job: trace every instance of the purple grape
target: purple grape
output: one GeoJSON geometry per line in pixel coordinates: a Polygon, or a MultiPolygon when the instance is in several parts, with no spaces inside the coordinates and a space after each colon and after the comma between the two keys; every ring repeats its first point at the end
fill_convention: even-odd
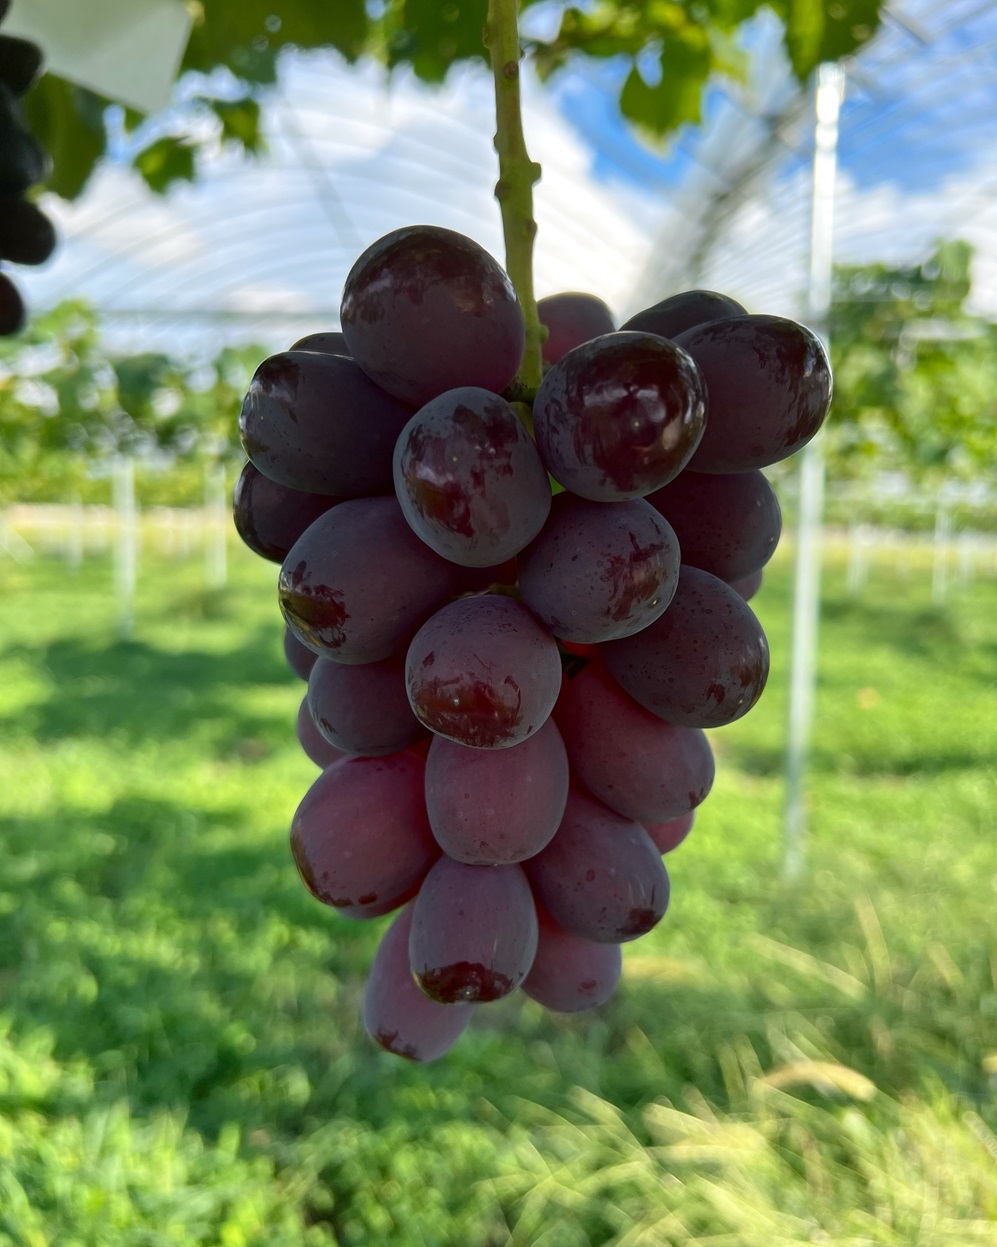
{"type": "Polygon", "coordinates": [[[538,449],[549,472],[569,491],[595,501],[616,501],[643,496],[665,485],[685,467],[702,437],[706,419],[705,389],[693,360],[673,343],[653,335],[621,332],[605,335],[573,349],[549,370],[540,388],[532,411],[538,449]]]}
{"type": "Polygon", "coordinates": [[[381,387],[401,400],[420,406],[445,391],[462,386],[476,386],[500,394],[515,377],[523,353],[525,337],[523,314],[510,280],[497,261],[475,241],[453,231],[435,226],[409,226],[389,233],[370,246],[356,261],[346,280],[341,309],[342,328],[350,352],[367,375],[381,387]]]}
{"type": "Polygon", "coordinates": [[[0,336],[10,336],[19,333],[24,324],[26,316],[26,310],[21,296],[16,286],[5,273],[0,272],[0,336]]]}
{"type": "Polygon", "coordinates": [[[830,363],[820,339],[811,330],[788,319],[767,315],[747,315],[700,325],[680,334],[677,341],[694,359],[704,379],[709,401],[708,427],[689,465],[693,471],[709,473],[742,472],[774,464],[798,451],[817,433],[827,414],[832,390],[830,363]]]}
{"type": "Polygon", "coordinates": [[[404,658],[399,655],[369,664],[350,665],[318,657],[310,674],[307,698],[312,717],[319,731],[328,742],[344,752],[366,756],[381,756],[396,752],[414,743],[424,735],[424,730],[412,712],[406,692],[404,658]]]}
{"type": "Polygon", "coordinates": [[[419,626],[459,588],[458,569],[440,558],[413,534],[393,496],[345,501],[315,521],[291,548],[279,575],[279,600],[286,621],[298,639],[324,656],[346,663],[373,663],[402,651],[419,626]]]}
{"type": "Polygon", "coordinates": [[[684,814],[705,800],[714,782],[715,766],[710,744],[702,730],[673,726],[637,704],[596,663],[592,663],[565,684],[554,715],[561,729],[573,775],[596,798],[617,813],[642,823],[660,823],[684,814]]]}
{"type": "Polygon", "coordinates": [[[727,296],[708,290],[692,290],[673,295],[648,308],[637,313],[624,324],[621,329],[655,334],[670,339],[695,326],[715,320],[746,315],[746,309],[740,304],[727,296]]]}
{"type": "Polygon", "coordinates": [[[401,432],[394,453],[394,479],[397,498],[413,531],[441,556],[466,567],[491,567],[511,559],[537,535],[548,515],[552,499],[549,481],[531,437],[509,404],[498,395],[479,388],[462,387],[437,396],[420,409],[401,432]]]}
{"type": "Polygon", "coordinates": [[[648,497],[647,502],[669,521],[676,534],[684,563],[711,573],[730,583],[754,574],[771,558],[778,542],[782,525],[781,508],[772,486],[759,470],[721,475],[685,471],[666,486],[648,497]]]}
{"type": "Polygon", "coordinates": [[[658,824],[645,825],[647,831],[659,852],[665,854],[674,850],[685,840],[691,830],[695,820],[696,810],[691,810],[678,817],[658,824]]]}
{"type": "Polygon", "coordinates": [[[0,195],[0,257],[15,264],[36,265],[44,263],[54,251],[57,241],[54,227],[49,219],[35,204],[16,195],[0,195]]]}
{"type": "Polygon", "coordinates": [[[524,865],[537,901],[558,924],[580,937],[599,943],[623,943],[645,934],[663,918],[669,899],[669,879],[656,847],[643,826],[620,815],[580,792],[571,792],[560,828],[549,845],[524,865]]]}
{"type": "Polygon", "coordinates": [[[323,331],[307,335],[292,344],[290,351],[307,351],[337,355],[349,358],[350,354],[343,334],[338,331],[323,331]]]}
{"type": "Polygon", "coordinates": [[[291,489],[350,498],[392,493],[392,454],[398,435],[412,414],[412,408],[379,389],[351,359],[333,354],[299,350],[270,356],[256,371],[240,413],[240,433],[246,453],[260,472],[274,481],[291,489]]]}
{"type": "Polygon", "coordinates": [[[682,565],[677,591],[668,610],[651,626],[635,636],[607,643],[601,650],[611,676],[638,703],[667,722],[686,728],[716,728],[735,721],[749,711],[764,689],[769,667],[769,652],[763,629],[749,606],[731,587],[711,574],[682,565]]]}
{"type": "Polygon", "coordinates": [[[449,1050],[465,1030],[475,1010],[473,1004],[456,1004],[444,1005],[430,999],[416,984],[410,971],[409,946],[413,909],[411,903],[399,913],[383,936],[369,972],[363,1002],[363,1022],[368,1035],[386,1051],[413,1061],[428,1062],[439,1058],[449,1050]]]}
{"type": "Polygon", "coordinates": [[[308,890],[319,900],[352,918],[374,918],[398,907],[414,895],[439,852],[424,810],[424,762],[412,752],[405,751],[381,758],[346,757],[326,768],[311,786],[294,815],[291,832],[291,849],[300,874],[308,890]]]}
{"type": "Polygon", "coordinates": [[[763,570],[760,569],[751,575],[728,583],[745,601],[749,601],[760,590],[763,580],[763,570]]]}
{"type": "Polygon", "coordinates": [[[283,640],[283,645],[286,661],[292,672],[301,679],[307,682],[312,668],[317,659],[317,654],[311,649],[305,646],[285,625],[283,640]]]}
{"type": "Polygon", "coordinates": [[[406,663],[408,695],[417,717],[433,732],[473,748],[502,748],[520,743],[539,730],[550,716],[561,685],[561,662],[556,642],[525,606],[509,597],[487,595],[459,599],[438,611],[418,630],[409,647],[406,663]]]}
{"type": "Polygon", "coordinates": [[[0,147],[0,194],[22,195],[30,187],[45,180],[51,168],[51,162],[26,125],[21,104],[6,84],[0,81],[0,133],[4,137],[0,147]]]}
{"type": "Polygon", "coordinates": [[[524,993],[546,1008],[556,1011],[570,1013],[588,1010],[604,1004],[614,993],[622,973],[622,953],[618,944],[597,943],[578,936],[560,926],[542,908],[538,908],[538,947],[531,969],[522,985],[524,993]]]}
{"type": "Polygon", "coordinates": [[[564,492],[554,499],[550,517],[537,539],[518,557],[519,582],[524,601],[560,639],[580,643],[595,643],[629,635],[644,628],[666,610],[677,584],[680,561],[679,544],[670,525],[642,498],[613,503],[593,502],[564,492]]]}
{"type": "Polygon", "coordinates": [[[551,719],[526,741],[505,749],[474,749],[435,735],[426,760],[426,808],[436,840],[451,858],[468,864],[499,865],[519,862],[539,852],[553,838],[565,809],[569,784],[568,760],[560,733],[551,719]]]}
{"type": "Polygon", "coordinates": [[[233,509],[235,527],[243,541],[253,552],[268,560],[280,563],[307,527],[340,500],[331,496],[293,490],[269,480],[250,462],[243,468],[234,490],[233,509]]]}
{"type": "Polygon", "coordinates": [[[541,349],[545,364],[556,364],[568,351],[592,339],[615,331],[615,325],[611,311],[602,300],[591,294],[579,292],[564,292],[539,299],[537,306],[540,321],[549,331],[541,349]]]}
{"type": "Polygon", "coordinates": [[[522,983],[532,964],[537,945],[537,921],[535,905],[525,874],[519,865],[483,866],[467,865],[442,856],[427,874],[414,904],[409,949],[411,970],[424,993],[442,1003],[491,1001],[506,996],[522,983]]]}
{"type": "MultiPolygon", "coordinates": [[[[32,41],[14,36],[4,35],[0,37],[0,81],[16,96],[24,96],[35,82],[43,66],[43,56],[41,48],[32,41]]],[[[4,12],[0,10],[0,21],[4,12]]]]}
{"type": "Polygon", "coordinates": [[[300,703],[297,718],[297,737],[304,752],[314,764],[323,769],[346,756],[345,752],[329,743],[318,729],[311,713],[306,695],[300,703]]]}

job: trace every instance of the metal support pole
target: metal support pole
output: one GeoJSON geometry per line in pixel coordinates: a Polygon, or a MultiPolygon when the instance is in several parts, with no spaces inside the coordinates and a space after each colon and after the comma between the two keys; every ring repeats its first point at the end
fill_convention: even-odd
{"type": "MultiPolygon", "coordinates": [[[[813,721],[817,668],[817,641],[820,599],[821,532],[824,486],[824,463],[819,435],[804,448],[799,463],[799,513],[797,529],[786,770],[785,843],[784,874],[791,880],[799,878],[804,869],[807,822],[805,783],[813,721]]],[[[816,118],[813,175],[811,247],[807,308],[809,322],[827,348],[833,263],[832,233],[839,116],[846,80],[841,66],[823,63],[817,71],[815,99],[816,118]]]]}
{"type": "Polygon", "coordinates": [[[229,518],[225,463],[219,462],[205,466],[205,581],[208,588],[214,591],[223,588],[227,578],[227,534],[229,518]]]}
{"type": "Polygon", "coordinates": [[[121,456],[115,461],[113,479],[113,495],[116,523],[116,537],[114,551],[114,579],[118,609],[120,635],[127,639],[131,637],[134,629],[135,596],[138,562],[138,527],[134,487],[134,462],[129,456],[121,456]]]}

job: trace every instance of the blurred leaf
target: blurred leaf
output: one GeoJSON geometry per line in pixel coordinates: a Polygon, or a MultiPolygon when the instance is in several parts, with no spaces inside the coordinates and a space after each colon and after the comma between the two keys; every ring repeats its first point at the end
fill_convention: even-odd
{"type": "Polygon", "coordinates": [[[260,107],[258,102],[251,97],[247,96],[235,101],[213,100],[208,101],[210,107],[219,118],[222,124],[222,142],[236,142],[248,152],[255,154],[262,150],[263,138],[260,128],[260,107]]]}
{"type": "Polygon", "coordinates": [[[82,192],[97,161],[104,152],[107,139],[103,113],[107,102],[90,92],[46,73],[25,98],[25,111],[31,129],[52,159],[52,171],[46,183],[47,188],[66,199],[74,199],[82,192]]]}
{"type": "Polygon", "coordinates": [[[428,82],[442,82],[451,64],[460,59],[484,60],[487,64],[488,56],[481,39],[487,16],[487,0],[401,0],[389,7],[385,18],[386,34],[385,46],[388,64],[392,68],[409,63],[419,77],[428,82]]]}
{"type": "Polygon", "coordinates": [[[825,17],[826,7],[822,0],[786,0],[786,29],[785,38],[792,65],[799,78],[805,79],[814,66],[822,59],[821,51],[825,28],[825,17]]]}
{"type": "Polygon", "coordinates": [[[135,167],[152,190],[162,194],[175,181],[193,181],[195,176],[195,148],[186,140],[173,137],[164,137],[142,150],[135,158],[135,167]]]}
{"type": "Polygon", "coordinates": [[[628,77],[620,97],[620,103],[624,116],[650,132],[660,135],[685,124],[699,121],[703,89],[711,71],[712,57],[705,31],[701,27],[687,26],[672,39],[666,40],[659,56],[660,78],[656,85],[649,85],[635,66],[628,77]]]}
{"type": "Polygon", "coordinates": [[[777,1089],[803,1085],[808,1086],[825,1095],[834,1090],[859,1100],[868,1101],[875,1097],[878,1089],[871,1080],[856,1070],[835,1062],[812,1060],[799,1060],[779,1067],[760,1079],[761,1086],[777,1089]]]}
{"type": "Polygon", "coordinates": [[[830,334],[836,391],[825,441],[833,474],[845,478],[891,469],[919,482],[949,476],[993,476],[997,455],[997,415],[993,396],[997,388],[997,326],[967,312],[964,305],[970,290],[971,247],[963,241],[946,241],[921,265],[900,267],[878,264],[836,268],[830,334]]]}

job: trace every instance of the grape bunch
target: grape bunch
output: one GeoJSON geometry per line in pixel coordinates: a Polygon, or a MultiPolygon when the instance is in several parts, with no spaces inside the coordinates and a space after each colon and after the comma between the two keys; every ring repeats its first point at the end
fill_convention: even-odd
{"type": "Polygon", "coordinates": [[[815,435],[828,409],[831,385],[827,356],[814,333],[788,319],[750,314],[726,296],[698,290],[667,298],[616,329],[607,306],[592,295],[569,293],[541,300],[545,372],[532,406],[515,400],[526,331],[517,296],[500,265],[474,241],[447,229],[417,225],[392,232],[361,254],[345,281],[341,332],[312,335],[260,364],[243,405],[239,429],[249,458],[234,493],[235,526],[253,551],[278,563],[287,660],[308,687],[297,718],[300,743],[322,771],[293,815],[290,847],[303,882],[315,898],[354,919],[396,912],[371,967],[364,1003],[365,1028],[382,1047],[413,1060],[432,1060],[450,1049],[478,1006],[521,990],[549,1009],[574,1013],[606,1002],[621,976],[621,945],[650,931],[667,911],[670,887],[663,856],[684,840],[715,776],[706,730],[736,721],[756,703],[766,681],[770,656],[763,631],[748,602],[780,537],[780,506],[761,469],[790,455],[815,435]]]}
{"type": "MultiPolygon", "coordinates": [[[[24,194],[47,176],[48,164],[44,151],[31,134],[23,115],[20,100],[36,79],[42,64],[41,50],[34,42],[0,34],[0,259],[12,263],[35,265],[43,263],[52,253],[56,240],[54,230],[49,220],[24,194]]],[[[0,271],[0,337],[17,333],[24,324],[25,310],[21,295],[7,273],[0,271]]],[[[6,14],[8,1],[0,0],[0,22],[6,14]]]]}

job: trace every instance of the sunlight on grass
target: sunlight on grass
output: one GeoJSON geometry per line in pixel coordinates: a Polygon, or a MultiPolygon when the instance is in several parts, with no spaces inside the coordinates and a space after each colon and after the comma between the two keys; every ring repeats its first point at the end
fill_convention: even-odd
{"type": "Polygon", "coordinates": [[[769,690],[749,719],[714,734],[719,778],[688,842],[668,858],[674,902],[662,926],[627,950],[619,997],[591,1017],[558,1017],[519,997],[481,1009],[459,1047],[437,1066],[412,1068],[372,1049],[357,1022],[361,984],[382,924],[352,923],[318,906],[299,885],[287,847],[288,820],[316,771],[298,749],[293,726],[302,688],[283,666],[272,570],[232,550],[232,582],[222,595],[203,592],[199,564],[149,559],[142,572],[134,638],[118,639],[108,565],[96,560],[74,578],[55,558],[0,566],[0,849],[0,1247],[332,1247],[803,1247],[966,1247],[997,1242],[997,1048],[997,879],[995,875],[997,582],[980,578],[933,609],[927,572],[877,574],[862,597],[847,596],[844,564],[832,557],[827,578],[806,880],[794,887],[782,882],[781,778],[788,642],[787,556],[772,569],[756,605],[776,655],[769,690]]]}

